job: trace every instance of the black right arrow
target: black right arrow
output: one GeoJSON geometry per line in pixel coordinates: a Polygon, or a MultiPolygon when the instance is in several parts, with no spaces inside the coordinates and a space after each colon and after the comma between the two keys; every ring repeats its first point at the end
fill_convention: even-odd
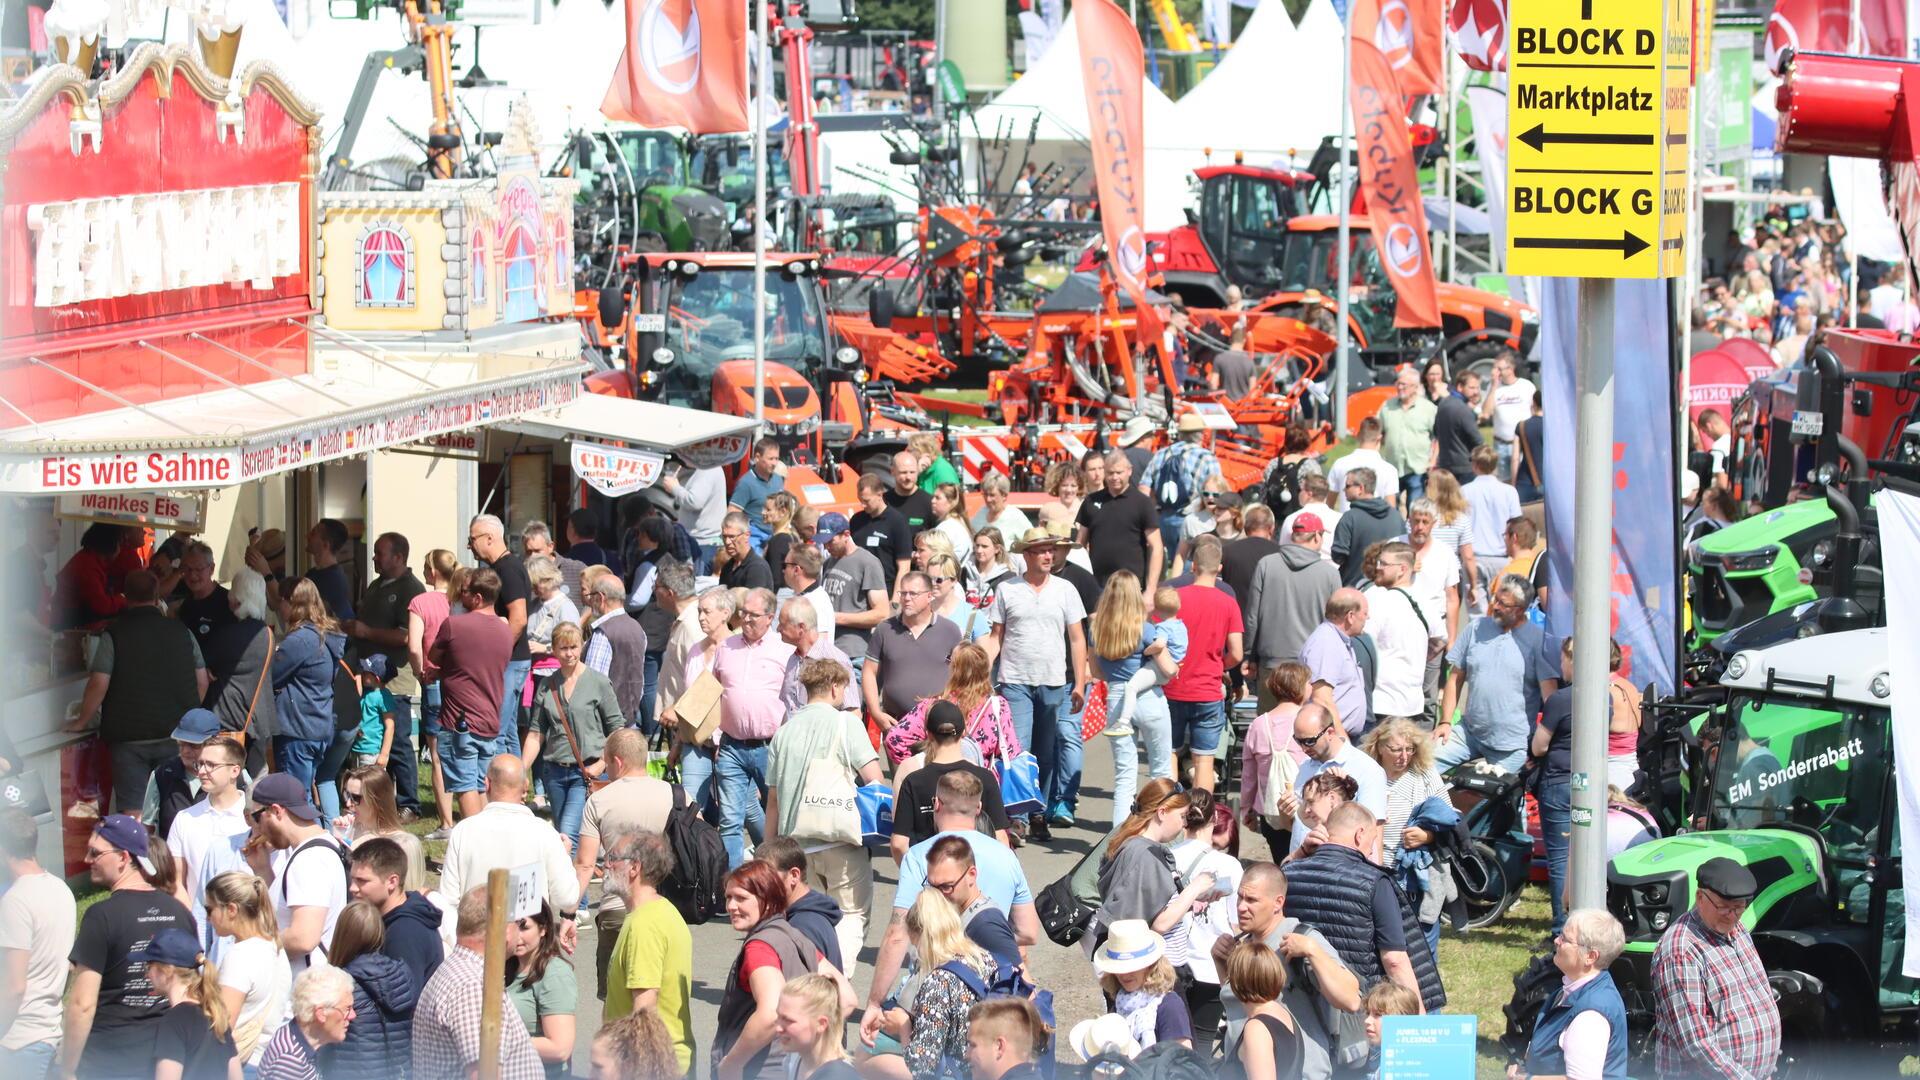
{"type": "Polygon", "coordinates": [[[1655,138],[1649,134],[1564,133],[1547,133],[1542,124],[1537,124],[1532,128],[1521,134],[1518,139],[1538,151],[1544,151],[1546,143],[1556,143],[1594,145],[1652,146],[1655,138]]]}
{"type": "Polygon", "coordinates": [[[1514,237],[1514,247],[1534,249],[1594,250],[1619,250],[1623,259],[1630,258],[1649,247],[1649,243],[1624,230],[1620,240],[1572,238],[1514,237]]]}

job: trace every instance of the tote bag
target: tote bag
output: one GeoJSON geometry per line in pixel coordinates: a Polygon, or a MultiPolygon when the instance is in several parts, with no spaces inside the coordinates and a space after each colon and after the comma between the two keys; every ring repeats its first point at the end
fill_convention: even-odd
{"type": "Polygon", "coordinates": [[[818,842],[852,845],[861,845],[863,837],[859,795],[852,772],[846,765],[844,717],[835,714],[840,752],[810,761],[796,808],[792,833],[795,837],[818,842]]]}
{"type": "Polygon", "coordinates": [[[1039,779],[1038,759],[1029,751],[1023,750],[1019,755],[1008,755],[1003,751],[999,758],[1000,786],[1005,812],[1009,818],[1025,817],[1045,810],[1039,779]]]}

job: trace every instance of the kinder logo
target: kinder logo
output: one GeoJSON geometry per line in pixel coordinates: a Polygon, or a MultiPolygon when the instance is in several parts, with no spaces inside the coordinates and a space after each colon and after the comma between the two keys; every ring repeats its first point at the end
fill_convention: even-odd
{"type": "Polygon", "coordinates": [[[1138,225],[1128,227],[1122,234],[1116,255],[1121,271],[1128,276],[1137,279],[1146,271],[1147,253],[1145,234],[1138,225]]]}
{"type": "Polygon", "coordinates": [[[1397,222],[1389,227],[1386,237],[1385,256],[1397,277],[1414,277],[1421,271],[1424,261],[1424,256],[1418,233],[1409,225],[1403,222],[1397,222]]]}
{"type": "Polygon", "coordinates": [[[666,93],[680,95],[689,92],[698,83],[701,67],[701,30],[698,12],[690,0],[648,0],[641,14],[635,51],[649,80],[666,93]]]}
{"type": "Polygon", "coordinates": [[[1404,0],[1390,0],[1381,9],[1374,33],[1375,46],[1385,55],[1393,69],[1401,69],[1411,62],[1413,56],[1415,29],[1412,14],[1404,0]]]}

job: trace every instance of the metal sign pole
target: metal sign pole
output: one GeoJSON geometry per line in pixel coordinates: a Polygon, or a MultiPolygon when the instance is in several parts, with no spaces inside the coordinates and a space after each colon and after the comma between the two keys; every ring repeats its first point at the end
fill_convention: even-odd
{"type": "Polygon", "coordinates": [[[1611,602],[1614,403],[1614,316],[1616,280],[1582,277],[1579,286],[1576,453],[1573,608],[1574,614],[1574,701],[1571,756],[1571,849],[1567,876],[1570,908],[1604,908],[1607,865],[1606,818],[1606,760],[1609,720],[1609,648],[1611,602]]]}
{"type": "Polygon", "coordinates": [[[1350,218],[1352,172],[1349,160],[1352,124],[1351,103],[1351,2],[1342,16],[1343,29],[1340,126],[1338,156],[1340,177],[1338,203],[1333,209],[1338,221],[1337,289],[1336,354],[1332,383],[1330,390],[1336,439],[1343,436],[1347,429],[1346,387],[1349,379],[1350,349],[1349,345],[1350,267],[1351,253],[1350,218]]]}
{"type": "Polygon", "coordinates": [[[767,144],[765,110],[770,97],[770,74],[767,69],[771,55],[768,37],[768,7],[772,0],[756,0],[756,46],[758,55],[752,59],[755,81],[752,124],[755,186],[754,201],[755,206],[753,279],[754,313],[753,327],[754,393],[753,413],[756,439],[764,433],[766,314],[767,144]]]}

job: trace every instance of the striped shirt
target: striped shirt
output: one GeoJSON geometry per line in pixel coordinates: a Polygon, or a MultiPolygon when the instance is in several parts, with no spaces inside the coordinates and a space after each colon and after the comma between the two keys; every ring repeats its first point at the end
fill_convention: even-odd
{"type": "Polygon", "coordinates": [[[314,1058],[314,1049],[306,1040],[297,1022],[290,1020],[283,1024],[267,1044],[258,1069],[258,1080],[320,1080],[314,1058]]]}
{"type": "Polygon", "coordinates": [[[1447,786],[1433,769],[1425,771],[1409,770],[1387,784],[1387,816],[1383,837],[1387,867],[1395,868],[1401,849],[1403,833],[1414,810],[1429,797],[1447,798],[1447,786]]]}

